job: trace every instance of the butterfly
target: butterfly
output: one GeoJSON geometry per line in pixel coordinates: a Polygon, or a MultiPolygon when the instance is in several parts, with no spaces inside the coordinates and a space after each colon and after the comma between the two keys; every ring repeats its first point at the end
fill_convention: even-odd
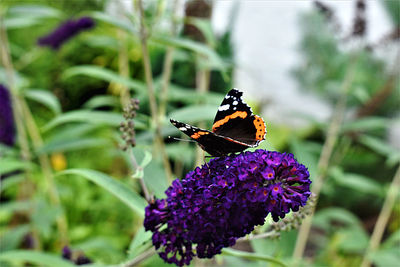
{"type": "Polygon", "coordinates": [[[262,118],[253,114],[251,109],[242,99],[242,92],[234,88],[227,93],[217,111],[211,131],[203,129],[184,123],[171,119],[170,122],[182,132],[198,143],[201,148],[212,156],[216,157],[223,156],[233,153],[242,151],[251,147],[256,147],[265,139],[266,131],[266,126],[262,118]]]}

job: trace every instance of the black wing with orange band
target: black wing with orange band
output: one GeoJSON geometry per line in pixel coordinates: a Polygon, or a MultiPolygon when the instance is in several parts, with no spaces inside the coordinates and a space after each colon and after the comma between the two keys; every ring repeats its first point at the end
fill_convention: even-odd
{"type": "Polygon", "coordinates": [[[211,130],[218,135],[231,138],[235,140],[246,144],[252,147],[256,146],[265,139],[266,129],[265,123],[261,117],[254,115],[251,109],[242,99],[242,95],[243,93],[236,89],[232,89],[227,94],[219,107],[211,130]]]}
{"type": "Polygon", "coordinates": [[[228,154],[242,151],[248,148],[249,145],[232,139],[230,138],[218,135],[210,131],[196,127],[171,119],[170,118],[170,122],[181,131],[194,140],[198,143],[200,147],[208,153],[213,156],[223,156],[228,154]]]}

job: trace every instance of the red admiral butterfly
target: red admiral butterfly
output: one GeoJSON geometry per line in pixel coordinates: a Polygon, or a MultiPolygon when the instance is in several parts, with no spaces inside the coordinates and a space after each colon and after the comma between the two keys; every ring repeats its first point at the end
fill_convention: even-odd
{"type": "Polygon", "coordinates": [[[202,129],[171,119],[170,122],[181,131],[197,142],[201,148],[207,152],[212,156],[223,156],[231,153],[240,152],[250,147],[256,147],[265,139],[266,129],[265,123],[261,117],[254,115],[251,109],[241,98],[243,93],[236,89],[232,89],[227,94],[219,107],[212,127],[212,131],[202,129]]]}

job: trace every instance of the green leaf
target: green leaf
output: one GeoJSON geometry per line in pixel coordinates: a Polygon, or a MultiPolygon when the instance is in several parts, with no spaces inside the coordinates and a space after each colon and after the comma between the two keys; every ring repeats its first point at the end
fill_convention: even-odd
{"type": "Polygon", "coordinates": [[[11,158],[2,158],[0,161],[0,175],[19,170],[29,169],[31,166],[31,164],[23,161],[11,158]]]}
{"type": "Polygon", "coordinates": [[[360,143],[368,147],[372,150],[384,156],[388,157],[389,164],[390,166],[394,166],[396,164],[400,161],[400,152],[389,144],[380,139],[367,135],[361,135],[359,138],[360,143]]]}
{"type": "Polygon", "coordinates": [[[190,106],[183,108],[177,110],[170,113],[168,116],[173,119],[188,123],[195,123],[201,121],[211,121],[214,119],[215,115],[215,106],[213,105],[199,105],[197,106],[190,106]]]}
{"type": "Polygon", "coordinates": [[[8,30],[17,29],[35,26],[39,24],[40,24],[40,20],[38,18],[32,17],[25,17],[27,18],[21,17],[17,17],[13,18],[8,18],[4,20],[4,24],[6,29],[8,30]]]}
{"type": "Polygon", "coordinates": [[[129,20],[125,19],[121,19],[121,17],[114,17],[110,15],[106,14],[102,12],[94,11],[96,12],[89,12],[90,16],[97,20],[99,20],[117,27],[126,31],[132,34],[137,35],[138,32],[136,31],[134,27],[129,20]]]}
{"type": "Polygon", "coordinates": [[[48,91],[37,89],[29,89],[25,90],[25,96],[30,99],[32,100],[40,103],[47,107],[57,115],[61,113],[61,106],[58,100],[53,94],[48,91]]]}
{"type": "Polygon", "coordinates": [[[46,143],[46,144],[37,151],[38,154],[47,153],[47,154],[55,152],[61,152],[81,150],[96,147],[103,147],[108,145],[112,143],[108,140],[103,138],[76,138],[78,139],[66,140],[58,140],[51,142],[46,143]]]}
{"type": "MultiPolygon", "coordinates": [[[[144,176],[144,169],[147,165],[151,163],[152,158],[152,154],[148,151],[147,150],[143,150],[143,153],[144,155],[142,159],[140,164],[139,165],[140,167],[136,169],[134,175],[133,173],[132,178],[137,179],[142,179],[144,176]]],[[[134,151],[137,152],[137,149],[134,151]]]]}
{"type": "Polygon", "coordinates": [[[62,16],[62,13],[58,10],[57,9],[42,5],[20,5],[18,6],[14,6],[9,8],[8,13],[9,15],[16,16],[20,16],[23,18],[29,17],[48,18],[50,17],[59,18],[62,16]]]}
{"type": "Polygon", "coordinates": [[[207,41],[207,42],[211,47],[215,47],[216,42],[214,34],[212,28],[211,20],[197,17],[187,17],[187,23],[196,26],[196,28],[200,30],[204,36],[207,41]]]}
{"type": "Polygon", "coordinates": [[[39,266],[47,266],[54,267],[52,266],[63,267],[75,267],[74,264],[61,258],[60,255],[55,255],[37,251],[19,250],[13,250],[9,251],[5,251],[0,254],[0,260],[3,261],[13,262],[20,263],[30,263],[39,266]]]}
{"type": "Polygon", "coordinates": [[[14,175],[9,177],[6,178],[8,179],[3,179],[1,182],[0,192],[1,192],[14,185],[16,185],[25,180],[25,176],[22,174],[18,175],[14,175]]]}
{"type": "Polygon", "coordinates": [[[168,102],[181,102],[190,104],[197,103],[195,104],[201,103],[213,105],[217,108],[224,96],[219,93],[209,92],[205,94],[200,94],[195,90],[191,88],[186,88],[172,83],[169,85],[168,96],[168,102]]]}
{"type": "Polygon", "coordinates": [[[138,214],[143,217],[144,215],[144,210],[147,204],[146,202],[140,195],[129,188],[124,184],[109,176],[103,173],[94,170],[86,169],[71,169],[60,172],[57,175],[73,174],[81,176],[97,184],[105,189],[111,193],[123,202],[134,211],[138,214]]]}
{"type": "Polygon", "coordinates": [[[85,122],[93,124],[98,124],[114,126],[118,126],[124,119],[122,115],[118,113],[113,113],[105,111],[99,111],[79,110],[63,113],[52,120],[43,127],[43,131],[47,131],[53,128],[62,124],[73,122],[85,122]]]}
{"type": "Polygon", "coordinates": [[[377,117],[369,117],[367,118],[360,119],[353,121],[344,123],[342,126],[341,130],[342,132],[355,131],[366,131],[377,130],[386,129],[388,125],[389,120],[385,118],[377,117]]]}
{"type": "Polygon", "coordinates": [[[144,180],[147,186],[148,186],[151,192],[152,190],[157,198],[161,198],[165,197],[164,191],[168,188],[168,185],[166,181],[166,178],[164,170],[162,163],[155,160],[152,160],[147,166],[144,170],[144,180]]]}
{"type": "Polygon", "coordinates": [[[329,231],[333,221],[338,222],[342,224],[346,227],[347,226],[356,225],[360,225],[360,222],[358,218],[353,214],[347,210],[346,209],[331,207],[333,208],[327,208],[317,211],[313,219],[313,225],[317,226],[321,228],[326,231],[329,231]]]}
{"type": "Polygon", "coordinates": [[[400,229],[398,229],[398,230],[391,234],[384,242],[382,246],[383,247],[387,248],[392,247],[398,246],[400,243],[400,229]]]}
{"type": "Polygon", "coordinates": [[[54,206],[49,203],[43,199],[38,199],[35,204],[35,206],[31,215],[31,220],[34,229],[37,229],[41,236],[46,239],[50,238],[53,232],[53,227],[52,227],[55,223],[59,215],[62,214],[62,208],[59,206],[54,206]]]}
{"type": "Polygon", "coordinates": [[[16,249],[20,244],[23,238],[26,234],[28,234],[31,229],[30,225],[26,224],[21,224],[11,228],[4,232],[2,232],[0,246],[0,250],[1,252],[9,250],[16,249]]]}
{"type": "Polygon", "coordinates": [[[30,201],[13,201],[9,202],[5,202],[7,203],[1,205],[0,208],[0,212],[7,212],[11,213],[15,212],[28,211],[32,210],[34,208],[34,204],[30,201]]]}
{"type": "Polygon", "coordinates": [[[368,177],[359,174],[351,173],[344,173],[338,169],[334,169],[330,172],[336,183],[340,185],[363,193],[376,195],[377,196],[384,196],[384,191],[382,187],[379,183],[372,179],[368,177]]]}
{"type": "Polygon", "coordinates": [[[119,46],[118,41],[117,39],[110,36],[102,35],[88,35],[86,36],[85,37],[84,42],[89,46],[96,48],[100,48],[105,49],[103,48],[114,49],[116,52],[119,46]]]}
{"type": "Polygon", "coordinates": [[[336,235],[334,239],[336,240],[338,248],[342,251],[346,251],[346,253],[361,253],[367,248],[369,239],[367,234],[363,228],[359,225],[357,223],[357,225],[349,227],[349,228],[338,231],[334,234],[336,235]]]}
{"type": "Polygon", "coordinates": [[[120,105],[118,100],[115,96],[105,95],[98,95],[100,96],[95,96],[93,97],[85,103],[83,107],[89,109],[95,109],[101,107],[116,107],[120,105]]]}
{"type": "Polygon", "coordinates": [[[118,83],[128,87],[129,88],[135,90],[139,93],[142,94],[146,92],[146,85],[141,81],[123,77],[116,73],[110,70],[103,68],[99,66],[91,65],[80,65],[82,66],[77,66],[69,68],[65,70],[62,76],[63,79],[67,79],[78,75],[82,75],[91,77],[110,82],[118,83]]]}
{"type": "Polygon", "coordinates": [[[400,255],[398,247],[393,247],[395,248],[383,249],[370,253],[369,257],[376,266],[379,267],[398,266],[400,261],[400,255]]]}
{"type": "Polygon", "coordinates": [[[225,71],[226,67],[221,57],[212,49],[206,45],[192,40],[180,37],[174,37],[163,35],[157,35],[155,34],[151,36],[151,39],[149,40],[162,45],[170,46],[187,49],[191,51],[195,52],[207,58],[205,61],[211,69],[215,69],[225,71]]]}
{"type": "Polygon", "coordinates": [[[256,261],[254,260],[259,260],[276,264],[280,266],[287,266],[287,265],[271,256],[262,255],[248,252],[236,250],[229,248],[225,248],[222,250],[222,254],[224,255],[228,255],[246,259],[256,261]]]}
{"type": "Polygon", "coordinates": [[[150,242],[152,236],[152,232],[150,231],[145,231],[144,227],[141,227],[137,232],[132,240],[132,241],[129,247],[128,254],[128,258],[134,258],[144,251],[145,250],[149,248],[149,240],[150,242]]]}

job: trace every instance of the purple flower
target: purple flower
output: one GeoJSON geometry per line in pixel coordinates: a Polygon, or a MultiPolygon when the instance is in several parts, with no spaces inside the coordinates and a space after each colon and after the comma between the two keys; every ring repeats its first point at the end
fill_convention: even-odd
{"type": "Polygon", "coordinates": [[[69,39],[73,37],[79,33],[84,30],[90,29],[94,27],[95,23],[93,19],[89,17],[83,17],[76,20],[68,20],[62,24],[51,33],[38,39],[38,44],[41,46],[48,46],[56,50],[64,43],[69,39]]]}
{"type": "Polygon", "coordinates": [[[11,98],[9,92],[7,88],[0,83],[0,143],[2,143],[9,146],[13,146],[15,142],[15,127],[12,106],[11,98]]]}
{"type": "Polygon", "coordinates": [[[92,261],[88,258],[81,252],[72,251],[69,247],[70,246],[64,246],[62,250],[62,258],[71,261],[75,263],[75,265],[83,265],[92,263],[92,261]]]}
{"type": "Polygon", "coordinates": [[[201,258],[210,258],[220,253],[222,248],[234,245],[237,238],[244,236],[252,231],[256,225],[263,225],[266,216],[270,213],[275,222],[291,211],[298,211],[300,206],[304,206],[310,194],[310,184],[309,173],[306,167],[295,160],[292,154],[258,150],[254,152],[245,152],[237,155],[215,158],[208,163],[188,173],[182,181],[176,179],[166,191],[167,199],[155,200],[146,207],[144,224],[145,229],[153,232],[152,241],[160,256],[168,263],[174,263],[179,266],[188,265],[194,256],[201,258]]]}

